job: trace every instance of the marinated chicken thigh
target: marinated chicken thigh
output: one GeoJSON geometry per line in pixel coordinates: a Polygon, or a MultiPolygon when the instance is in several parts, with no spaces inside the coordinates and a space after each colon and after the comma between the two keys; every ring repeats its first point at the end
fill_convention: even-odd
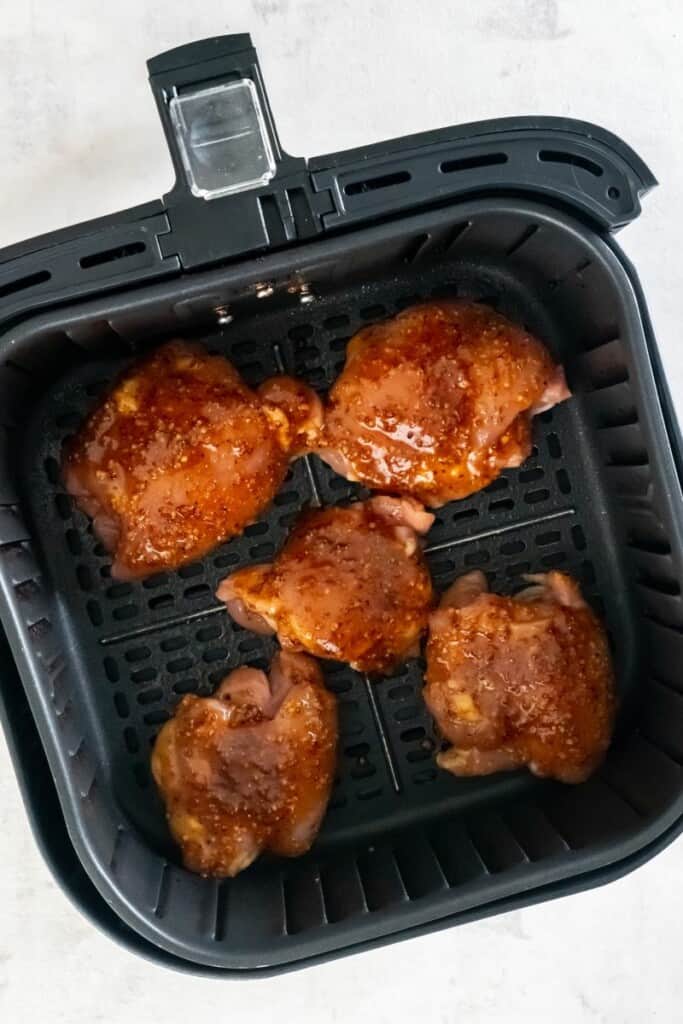
{"type": "Polygon", "coordinates": [[[276,632],[283,647],[350,663],[354,668],[369,673],[386,673],[407,657],[417,654],[420,637],[425,630],[433,596],[429,573],[423,560],[418,536],[429,528],[434,517],[411,499],[379,497],[355,505],[311,510],[301,516],[274,563],[243,568],[222,582],[217,596],[226,602],[235,621],[257,632],[276,632]]]}
{"type": "Polygon", "coordinates": [[[335,698],[325,689],[317,662],[301,654],[281,652],[273,659],[269,679],[264,672],[243,666],[229,674],[212,697],[184,696],[173,718],[161,728],[152,755],[152,772],[166,806],[170,829],[180,847],[186,868],[204,875],[233,876],[246,868],[265,850],[288,858],[306,853],[316,837],[329,800],[336,767],[337,713],[335,698]]]}
{"type": "Polygon", "coordinates": [[[94,530],[113,557],[112,577],[129,580],[179,566],[199,557],[231,536],[239,533],[267,507],[284,479],[290,459],[314,437],[321,422],[321,406],[316,395],[302,383],[283,376],[264,383],[256,393],[246,386],[236,369],[222,356],[213,356],[197,345],[173,340],[128,370],[65,448],[63,468],[67,489],[82,509],[93,518],[94,530]]]}
{"type": "Polygon", "coordinates": [[[527,766],[534,774],[570,783],[583,782],[598,766],[610,742],[615,709],[614,678],[605,629],[583,599],[576,581],[559,572],[527,577],[532,585],[512,598],[489,593],[483,573],[476,571],[457,579],[430,618],[424,697],[442,735],[452,746],[436,758],[440,766],[458,776],[475,776],[527,766]]]}
{"type": "Polygon", "coordinates": [[[540,341],[484,304],[456,300],[434,302],[409,308],[390,320],[364,328],[348,343],[345,367],[330,392],[318,452],[340,475],[374,489],[413,496],[431,508],[469,495],[487,486],[503,469],[519,466],[531,452],[531,417],[570,396],[563,373],[540,341]]]}

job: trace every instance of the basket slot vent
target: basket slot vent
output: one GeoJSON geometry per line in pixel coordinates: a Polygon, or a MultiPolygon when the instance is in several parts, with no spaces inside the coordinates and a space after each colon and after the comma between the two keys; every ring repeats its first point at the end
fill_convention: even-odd
{"type": "MultiPolygon", "coordinates": [[[[312,907],[305,902],[311,897],[307,890],[300,893],[302,904],[298,909],[299,915],[298,919],[290,917],[291,908],[287,903],[287,883],[283,886],[279,872],[267,871],[259,865],[221,884],[227,891],[227,899],[218,899],[216,903],[216,923],[214,933],[217,941],[225,941],[235,947],[257,945],[265,939],[285,935],[285,924],[304,923],[304,918],[312,914],[312,907]]],[[[289,899],[296,898],[296,894],[292,892],[289,899]]]]}
{"type": "Polygon", "coordinates": [[[160,870],[156,897],[153,909],[154,916],[161,919],[166,915],[171,885],[171,868],[167,861],[163,861],[160,870]]]}
{"type": "Polygon", "coordinates": [[[31,389],[32,381],[25,373],[19,371],[11,364],[5,363],[0,366],[0,421],[6,426],[13,424],[20,416],[25,407],[26,397],[31,389]]]}
{"type": "Polygon", "coordinates": [[[305,862],[291,869],[284,880],[283,886],[286,927],[287,934],[292,935],[317,927],[323,926],[327,921],[319,868],[317,864],[305,862]]]}
{"type": "MultiPolygon", "coordinates": [[[[606,472],[615,494],[626,499],[645,499],[649,504],[651,485],[651,475],[648,465],[642,465],[622,466],[613,464],[606,466],[606,472]]],[[[637,501],[634,507],[638,507],[637,501]]]]}
{"type": "Polygon", "coordinates": [[[620,746],[613,749],[600,772],[601,777],[641,816],[650,816],[665,808],[680,792],[683,781],[683,767],[639,733],[630,735],[620,746]]]}
{"type": "Polygon", "coordinates": [[[149,856],[145,845],[129,830],[119,829],[118,838],[112,856],[112,872],[118,876],[127,898],[131,900],[135,905],[147,907],[152,913],[157,903],[159,888],[159,875],[158,862],[149,856]]]}
{"type": "Polygon", "coordinates": [[[508,162],[508,157],[506,153],[502,152],[496,152],[492,153],[485,153],[468,157],[455,158],[442,161],[439,166],[439,171],[444,174],[456,173],[462,171],[476,169],[504,164],[508,162]]]}
{"type": "Polygon", "coordinates": [[[578,361],[578,367],[585,381],[596,390],[623,383],[629,379],[628,371],[624,361],[624,351],[623,344],[620,338],[614,338],[582,353],[578,361]]]}
{"type": "Polygon", "coordinates": [[[79,259],[79,266],[84,270],[145,253],[146,249],[145,243],[141,241],[135,241],[106,250],[86,255],[79,259]]]}
{"type": "Polygon", "coordinates": [[[359,716],[359,703],[355,700],[338,700],[339,726],[339,731],[340,737],[344,740],[358,736],[364,731],[364,725],[362,720],[359,716]]]}
{"type": "Polygon", "coordinates": [[[628,426],[636,423],[638,419],[631,386],[627,379],[621,382],[612,384],[600,389],[586,392],[585,398],[599,431],[605,428],[628,426]]]}
{"type": "Polygon", "coordinates": [[[538,157],[539,161],[566,165],[583,170],[596,177],[602,176],[603,172],[603,168],[598,164],[588,158],[575,153],[570,153],[562,151],[545,149],[538,152],[538,157]]]}
{"type": "Polygon", "coordinates": [[[640,824],[640,817],[631,804],[599,778],[594,777],[578,788],[563,786],[559,784],[553,786],[548,797],[541,800],[540,804],[546,817],[569,845],[570,849],[575,850],[612,839],[616,836],[628,833],[640,824]]]}
{"type": "Polygon", "coordinates": [[[675,691],[655,680],[651,680],[644,695],[640,717],[640,729],[644,737],[654,744],[680,765],[683,765],[683,695],[675,691]]]}
{"type": "Polygon", "coordinates": [[[410,899],[417,899],[438,892],[447,887],[448,883],[435,853],[423,835],[416,834],[408,837],[404,843],[398,844],[394,851],[396,860],[403,882],[406,891],[410,899]]]}
{"type": "Polygon", "coordinates": [[[409,242],[404,251],[403,256],[403,262],[407,264],[412,264],[418,261],[425,251],[430,241],[430,234],[422,233],[417,235],[409,242]]]}
{"type": "Polygon", "coordinates": [[[454,887],[482,878],[489,874],[488,868],[465,828],[460,822],[452,819],[447,819],[436,823],[431,832],[431,844],[449,886],[454,887]]]}
{"type": "Polygon", "coordinates": [[[493,813],[481,814],[470,819],[468,825],[471,838],[487,868],[490,873],[498,873],[528,862],[529,858],[517,841],[510,830],[499,816],[493,813]]]}
{"type": "Polygon", "coordinates": [[[504,820],[514,837],[531,861],[543,860],[548,857],[564,853],[569,849],[567,842],[538,807],[530,804],[514,806],[504,814],[504,820]]]}
{"type": "Polygon", "coordinates": [[[639,587],[639,595],[644,614],[651,620],[674,629],[683,630],[683,606],[680,596],[666,596],[661,593],[648,588],[639,587]]]}
{"type": "Polygon", "coordinates": [[[371,756],[371,749],[369,743],[364,742],[353,744],[345,747],[343,753],[350,763],[349,773],[351,777],[356,780],[367,779],[373,777],[377,772],[377,765],[371,756]]]}
{"type": "Polygon", "coordinates": [[[628,425],[603,428],[598,435],[601,449],[608,464],[616,465],[635,466],[646,465],[649,461],[640,426],[636,423],[628,425]]]}
{"type": "MultiPolygon", "coordinates": [[[[152,653],[151,649],[147,646],[140,646],[131,648],[125,652],[124,659],[130,663],[136,663],[148,659],[152,653]]],[[[162,642],[161,649],[166,650],[162,642]]]]}
{"type": "Polygon", "coordinates": [[[333,857],[326,861],[321,867],[321,882],[327,919],[331,924],[355,915],[367,912],[367,906],[358,868],[352,857],[347,854],[333,857]]]}
{"type": "Polygon", "coordinates": [[[408,896],[392,851],[388,846],[383,845],[375,847],[369,847],[366,852],[359,857],[357,863],[367,906],[370,911],[381,910],[408,900],[408,896]]]}
{"type": "Polygon", "coordinates": [[[683,692],[683,685],[678,668],[683,662],[683,631],[673,626],[646,620],[644,624],[645,628],[643,642],[649,653],[650,661],[650,670],[657,679],[677,690],[683,692]]]}
{"type": "Polygon", "coordinates": [[[465,221],[456,225],[450,229],[444,241],[445,252],[452,252],[456,247],[464,238],[467,232],[472,228],[472,221],[465,221]]]}
{"type": "Polygon", "coordinates": [[[627,543],[633,550],[663,556],[671,554],[671,547],[661,523],[653,513],[637,515],[633,512],[630,518],[627,539],[627,543]]]}
{"type": "Polygon", "coordinates": [[[514,254],[518,254],[521,249],[536,235],[539,230],[539,226],[535,224],[531,224],[525,228],[519,237],[507,248],[506,253],[508,257],[514,254]]]}
{"type": "Polygon", "coordinates": [[[411,180],[411,174],[407,170],[403,170],[362,179],[347,183],[344,187],[344,191],[345,195],[350,196],[362,195],[370,192],[384,189],[407,183],[411,180]]]}
{"type": "Polygon", "coordinates": [[[0,299],[2,299],[40,284],[47,283],[51,278],[51,273],[45,269],[0,285],[0,299]]]}
{"type": "Polygon", "coordinates": [[[645,558],[638,560],[639,564],[637,581],[640,586],[667,596],[675,596],[680,595],[681,590],[679,582],[673,576],[673,567],[669,558],[655,561],[654,556],[650,555],[645,558]]]}

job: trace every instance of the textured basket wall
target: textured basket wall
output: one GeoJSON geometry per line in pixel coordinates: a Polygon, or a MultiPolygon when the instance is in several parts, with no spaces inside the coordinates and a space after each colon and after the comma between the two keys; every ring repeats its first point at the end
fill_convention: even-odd
{"type": "Polygon", "coordinates": [[[5,615],[16,622],[23,643],[14,650],[52,767],[72,838],[93,880],[130,925],[167,949],[197,962],[237,968],[279,964],[396,931],[600,866],[639,848],[681,813],[683,730],[682,638],[680,502],[636,305],[615,254],[578,225],[530,204],[480,201],[373,229],[246,265],[81,306],[18,326],[0,370],[0,573],[5,615]],[[213,597],[217,582],[235,567],[273,555],[298,510],[309,501],[337,502],[359,493],[314,458],[296,463],[267,517],[198,564],[133,585],[111,582],[106,555],[60,485],[60,445],[133,352],[172,334],[199,337],[231,358],[252,384],[284,367],[324,390],[342,366],[346,341],[357,328],[425,297],[454,294],[483,299],[540,334],[566,364],[576,399],[536,419],[533,458],[477,495],[442,509],[428,539],[428,559],[439,589],[473,565],[484,568],[496,589],[515,591],[522,573],[558,567],[574,573],[606,621],[613,641],[622,706],[619,736],[597,777],[577,788],[561,787],[522,774],[456,781],[434,766],[435,735],[420,699],[421,665],[413,661],[395,677],[374,685],[344,666],[326,665],[327,683],[339,697],[342,735],[338,779],[324,829],[312,853],[298,862],[264,861],[231,882],[201,881],[180,869],[147,768],[150,743],[183,692],[207,693],[237,663],[266,664],[273,645],[232,625],[213,597]],[[299,279],[309,280],[318,298],[306,306],[286,289],[299,279]],[[229,303],[234,323],[217,332],[213,310],[229,303]],[[274,295],[259,301],[254,293],[266,281],[274,295]]]}

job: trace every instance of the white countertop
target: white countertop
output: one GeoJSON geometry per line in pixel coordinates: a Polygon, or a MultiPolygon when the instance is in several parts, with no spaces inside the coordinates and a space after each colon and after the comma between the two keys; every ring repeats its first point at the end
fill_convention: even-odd
{"type": "MultiPolygon", "coordinates": [[[[568,115],[596,122],[624,137],[652,168],[662,185],[645,199],[642,217],[621,235],[621,242],[640,272],[674,398],[683,409],[680,231],[683,226],[683,71],[680,4],[675,0],[649,4],[629,0],[438,0],[305,0],[201,0],[121,0],[107,5],[85,0],[13,3],[3,3],[0,43],[0,245],[158,197],[171,186],[171,167],[145,74],[144,59],[180,43],[230,31],[250,31],[258,50],[283,147],[293,154],[313,155],[453,123],[524,113],[568,115]]],[[[0,740],[0,1022],[64,1024],[137,1024],[237,1020],[242,1024],[280,1020],[391,1023],[399,1021],[462,1022],[671,1022],[680,1016],[683,976],[681,971],[683,842],[679,841],[637,872],[604,888],[267,981],[230,984],[178,975],[135,958],[92,929],[54,884],[31,835],[4,742],[0,740]]]]}

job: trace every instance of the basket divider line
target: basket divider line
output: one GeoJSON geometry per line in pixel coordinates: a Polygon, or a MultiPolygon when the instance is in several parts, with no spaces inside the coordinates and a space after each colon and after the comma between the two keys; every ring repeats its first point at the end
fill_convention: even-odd
{"type": "MultiPolygon", "coordinates": [[[[311,506],[318,508],[322,506],[322,502],[319,489],[311,461],[310,455],[306,454],[301,457],[304,464],[311,493],[311,506]]],[[[274,360],[279,372],[285,374],[288,372],[279,343],[273,343],[273,350],[274,360]]]]}
{"type": "Polygon", "coordinates": [[[218,605],[208,608],[167,618],[132,630],[116,634],[112,634],[100,638],[99,642],[101,646],[107,646],[137,638],[141,636],[171,628],[214,615],[218,613],[227,613],[226,605],[218,605]]]}
{"type": "Polygon", "coordinates": [[[396,793],[400,793],[402,789],[398,771],[392,751],[384,727],[381,712],[374,691],[373,684],[367,675],[363,675],[363,679],[372,713],[375,724],[393,787],[396,793]]]}
{"type": "MultiPolygon", "coordinates": [[[[503,525],[497,528],[427,546],[424,550],[426,554],[447,550],[453,547],[476,542],[494,536],[521,529],[537,526],[546,522],[577,515],[576,507],[565,509],[503,525]]],[[[102,637],[99,641],[101,646],[108,646],[214,615],[227,612],[225,606],[219,605],[212,607],[171,617],[136,629],[102,637]]],[[[321,504],[317,488],[307,457],[305,461],[312,479],[313,498],[318,506],[321,504]]]]}
{"type": "Polygon", "coordinates": [[[509,532],[525,529],[558,519],[577,515],[576,507],[571,507],[566,509],[552,512],[539,516],[516,521],[488,530],[426,546],[423,553],[429,554],[449,549],[456,546],[472,543],[509,532]]]}
{"type": "Polygon", "coordinates": [[[310,455],[303,456],[303,460],[307,474],[312,498],[311,503],[312,507],[318,508],[322,507],[322,502],[320,494],[312,464],[310,455]]]}

